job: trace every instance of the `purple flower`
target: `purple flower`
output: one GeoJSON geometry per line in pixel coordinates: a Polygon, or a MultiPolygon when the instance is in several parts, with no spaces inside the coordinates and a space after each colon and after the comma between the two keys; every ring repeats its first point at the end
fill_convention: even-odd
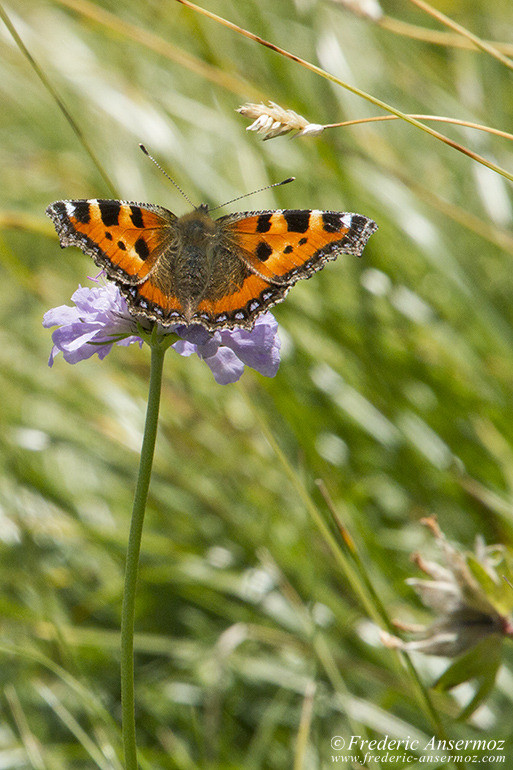
{"type": "MultiPolygon", "coordinates": [[[[45,313],[42,324],[46,328],[58,326],[52,333],[53,346],[48,365],[52,366],[56,355],[61,351],[66,362],[73,364],[97,354],[101,360],[109,353],[113,345],[144,344],[140,333],[141,327],[129,312],[126,302],[115,285],[108,284],[92,288],[79,287],[72,296],[75,307],[65,305],[54,308],[45,313]]],[[[275,376],[280,362],[280,342],[277,332],[277,322],[269,311],[257,318],[252,330],[239,329],[210,332],[198,324],[189,326],[175,325],[158,329],[160,335],[173,333],[181,338],[171,346],[181,355],[186,356],[196,353],[210,368],[218,384],[231,384],[240,378],[246,365],[269,377],[275,376]]]]}

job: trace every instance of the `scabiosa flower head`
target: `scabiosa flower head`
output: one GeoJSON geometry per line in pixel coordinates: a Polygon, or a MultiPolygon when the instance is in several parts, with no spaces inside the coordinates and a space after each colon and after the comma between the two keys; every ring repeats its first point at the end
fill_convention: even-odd
{"type": "MultiPolygon", "coordinates": [[[[150,332],[130,314],[126,303],[115,284],[107,284],[91,288],[79,287],[72,296],[74,307],[65,305],[50,309],[44,316],[42,325],[46,328],[58,326],[52,333],[53,347],[48,364],[52,366],[56,355],[61,351],[66,362],[73,364],[97,354],[101,360],[108,354],[114,345],[143,344],[145,332],[150,332]]],[[[197,324],[187,326],[180,324],[157,328],[160,335],[174,335],[178,339],[171,345],[180,355],[187,356],[197,354],[210,368],[216,381],[220,384],[233,383],[240,378],[246,365],[269,377],[276,375],[280,361],[280,342],[277,332],[278,325],[272,314],[268,312],[257,318],[252,330],[239,329],[210,332],[197,324]]]]}
{"type": "Polygon", "coordinates": [[[474,553],[462,554],[446,540],[435,519],[431,517],[422,521],[430,528],[442,552],[444,564],[425,559],[419,554],[413,554],[412,559],[430,579],[411,578],[407,581],[415,590],[425,605],[438,612],[438,618],[429,626],[411,626],[401,623],[395,624],[401,629],[415,633],[416,639],[406,642],[385,634],[383,640],[387,646],[401,649],[408,652],[421,652],[425,654],[455,657],[491,637],[495,637],[499,645],[504,637],[513,638],[513,624],[509,616],[513,607],[513,590],[504,578],[511,578],[512,560],[501,546],[485,547],[479,539],[474,553]]]}
{"type": "Polygon", "coordinates": [[[468,683],[471,695],[458,717],[462,720],[467,719],[483,702],[492,689],[501,664],[503,643],[506,638],[513,638],[513,624],[510,616],[513,608],[513,560],[511,554],[501,545],[485,547],[479,538],[474,553],[462,553],[448,543],[433,516],[422,521],[431,530],[443,555],[442,563],[426,560],[419,554],[413,554],[413,560],[430,579],[408,579],[425,604],[438,613],[438,617],[430,626],[414,626],[396,622],[397,628],[415,635],[415,639],[406,641],[386,633],[381,635],[385,646],[409,653],[420,652],[425,654],[456,658],[433,685],[439,691],[451,690],[461,684],[468,683]]]}

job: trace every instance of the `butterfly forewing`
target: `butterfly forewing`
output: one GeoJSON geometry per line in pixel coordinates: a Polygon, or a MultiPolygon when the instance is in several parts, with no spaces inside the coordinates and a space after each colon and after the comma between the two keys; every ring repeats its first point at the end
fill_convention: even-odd
{"type": "Polygon", "coordinates": [[[326,262],[344,253],[360,256],[368,239],[377,227],[373,221],[358,214],[311,210],[284,210],[277,211],[249,212],[245,214],[222,218],[226,226],[233,231],[240,247],[256,257],[256,263],[265,275],[275,276],[291,285],[301,278],[306,278],[323,267],[326,262]]]}
{"type": "Polygon", "coordinates": [[[60,238],[61,246],[76,245],[93,258],[97,265],[105,269],[109,277],[127,284],[138,284],[147,277],[159,257],[169,246],[173,236],[172,224],[177,217],[166,209],[149,204],[101,199],[59,201],[48,207],[47,212],[52,219],[60,238]]]}

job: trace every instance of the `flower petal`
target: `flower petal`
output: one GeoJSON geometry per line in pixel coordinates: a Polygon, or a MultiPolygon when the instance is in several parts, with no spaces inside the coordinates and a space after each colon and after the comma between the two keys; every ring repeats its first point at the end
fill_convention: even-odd
{"type": "Polygon", "coordinates": [[[223,343],[229,347],[243,363],[258,371],[265,376],[272,377],[276,375],[280,362],[280,340],[277,334],[278,324],[270,312],[258,318],[252,330],[236,329],[230,332],[222,331],[221,336],[223,343]]]}
{"type": "Polygon", "coordinates": [[[231,384],[239,380],[244,370],[244,365],[241,360],[237,357],[233,351],[226,347],[221,347],[215,355],[204,359],[211,370],[217,383],[222,385],[231,384]]]}
{"type": "MultiPolygon", "coordinates": [[[[80,286],[72,296],[74,306],[60,306],[47,311],[43,319],[43,324],[46,328],[58,326],[52,333],[53,346],[48,363],[52,366],[56,355],[61,351],[66,362],[73,364],[97,354],[101,360],[109,353],[114,344],[126,346],[135,343],[142,345],[143,339],[136,332],[139,328],[118,288],[113,283],[89,288],[80,286]]],[[[198,324],[188,326],[177,324],[167,327],[158,326],[158,336],[173,333],[183,338],[172,345],[176,352],[183,356],[197,355],[207,363],[218,383],[227,384],[237,381],[243,373],[244,365],[250,366],[266,376],[274,376],[278,370],[280,343],[277,333],[277,322],[269,312],[258,318],[252,330],[241,328],[211,332],[198,324]]]]}

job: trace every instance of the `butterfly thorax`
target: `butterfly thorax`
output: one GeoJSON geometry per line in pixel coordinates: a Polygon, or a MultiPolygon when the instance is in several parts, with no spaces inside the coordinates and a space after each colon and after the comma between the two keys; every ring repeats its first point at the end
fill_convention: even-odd
{"type": "Polygon", "coordinates": [[[210,284],[214,268],[216,244],[216,224],[205,211],[198,209],[175,219],[173,223],[173,237],[152,271],[153,280],[165,294],[174,291],[183,308],[186,317],[192,312],[210,284]]]}
{"type": "Polygon", "coordinates": [[[182,296],[188,296],[192,301],[202,294],[210,279],[212,273],[214,256],[214,245],[216,228],[213,220],[204,212],[196,210],[178,218],[175,224],[175,234],[174,249],[172,247],[170,265],[173,285],[180,287],[182,296]]]}

